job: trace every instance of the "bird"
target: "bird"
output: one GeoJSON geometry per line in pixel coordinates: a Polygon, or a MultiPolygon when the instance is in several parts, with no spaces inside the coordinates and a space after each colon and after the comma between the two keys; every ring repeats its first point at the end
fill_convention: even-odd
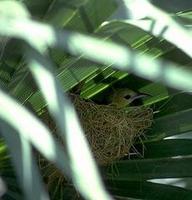
{"type": "Polygon", "coordinates": [[[111,103],[109,104],[118,108],[123,108],[129,106],[139,100],[140,100],[145,97],[150,96],[150,95],[143,93],[136,92],[128,88],[112,88],[113,92],[109,95],[109,100],[111,103]]]}

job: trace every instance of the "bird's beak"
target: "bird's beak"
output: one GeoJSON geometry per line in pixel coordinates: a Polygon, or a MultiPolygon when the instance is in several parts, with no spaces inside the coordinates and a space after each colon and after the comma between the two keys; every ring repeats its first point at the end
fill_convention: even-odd
{"type": "Polygon", "coordinates": [[[136,94],[131,97],[130,97],[129,101],[130,99],[130,103],[138,99],[149,97],[151,96],[151,95],[144,93],[138,93],[136,94]]]}

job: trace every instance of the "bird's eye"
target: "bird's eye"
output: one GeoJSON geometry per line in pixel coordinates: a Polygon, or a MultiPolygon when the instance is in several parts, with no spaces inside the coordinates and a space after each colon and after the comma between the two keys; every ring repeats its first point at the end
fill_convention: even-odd
{"type": "Polygon", "coordinates": [[[124,96],[125,99],[130,99],[131,97],[131,95],[127,94],[129,95],[124,96]]]}

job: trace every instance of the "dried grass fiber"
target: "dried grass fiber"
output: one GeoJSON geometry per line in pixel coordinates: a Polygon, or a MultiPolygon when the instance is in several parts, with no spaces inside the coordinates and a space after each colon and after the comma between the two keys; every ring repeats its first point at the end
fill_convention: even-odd
{"type": "MultiPolygon", "coordinates": [[[[129,154],[130,148],[132,147],[135,140],[138,137],[147,129],[151,126],[153,117],[153,112],[151,108],[142,106],[121,108],[111,105],[99,105],[91,101],[82,99],[79,95],[71,94],[70,96],[73,103],[79,116],[79,118],[91,148],[94,156],[96,160],[99,165],[107,165],[129,154]]],[[[51,190],[50,188],[56,187],[56,191],[60,191],[67,182],[65,178],[59,170],[55,168],[54,164],[49,163],[39,155],[39,165],[43,174],[43,176],[46,180],[47,188],[51,190]]],[[[57,129],[47,111],[42,116],[43,121],[46,123],[53,132],[57,132],[57,129]]],[[[58,140],[60,140],[58,135],[57,134],[58,140]]],[[[51,195],[55,196],[54,195],[51,191],[51,195]]]]}
{"type": "Polygon", "coordinates": [[[148,107],[140,106],[134,107],[118,108],[114,106],[110,105],[99,105],[91,101],[86,101],[77,95],[71,94],[72,103],[73,102],[78,114],[83,128],[94,155],[96,159],[99,164],[104,165],[108,164],[128,154],[130,149],[134,142],[135,138],[143,134],[146,129],[150,127],[152,123],[153,113],[152,109],[148,107]]]}

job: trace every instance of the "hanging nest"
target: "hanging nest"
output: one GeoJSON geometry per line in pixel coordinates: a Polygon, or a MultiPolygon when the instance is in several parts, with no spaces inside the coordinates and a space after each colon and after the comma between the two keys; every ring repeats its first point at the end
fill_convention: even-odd
{"type": "MultiPolygon", "coordinates": [[[[151,126],[153,117],[153,112],[151,108],[142,106],[119,108],[113,105],[100,105],[93,102],[89,100],[84,100],[78,95],[74,94],[70,94],[71,101],[72,101],[75,107],[88,142],[89,142],[92,152],[96,160],[99,165],[104,165],[109,164],[129,154],[130,149],[133,145],[136,138],[143,134],[145,130],[151,126]]],[[[56,132],[56,127],[49,115],[47,111],[42,117],[44,122],[46,123],[53,132],[56,132]]]]}
{"type": "MultiPolygon", "coordinates": [[[[140,106],[128,107],[120,108],[114,105],[101,105],[97,104],[90,100],[85,100],[78,95],[74,94],[70,94],[71,101],[72,101],[75,107],[88,142],[89,142],[92,152],[96,160],[99,165],[104,165],[109,164],[129,154],[130,149],[133,145],[136,138],[143,134],[145,130],[151,126],[153,117],[153,110],[148,107],[140,106]]],[[[42,115],[43,120],[49,127],[53,132],[56,132],[56,128],[47,111],[43,117],[42,115]]],[[[59,141],[60,137],[57,136],[59,141]]]]}
{"type": "MultiPolygon", "coordinates": [[[[115,161],[129,154],[130,150],[136,138],[143,134],[145,130],[149,128],[152,124],[153,112],[151,108],[142,106],[131,107],[121,108],[117,108],[117,106],[109,105],[99,105],[89,100],[84,100],[78,95],[70,94],[71,100],[75,107],[86,136],[91,148],[93,154],[96,160],[99,165],[105,165],[110,164],[115,161]]],[[[59,196],[62,190],[64,192],[65,186],[68,184],[66,180],[58,169],[56,169],[54,165],[49,163],[39,155],[39,164],[49,191],[53,199],[58,199],[57,193],[59,196]]],[[[57,132],[56,127],[49,115],[46,111],[42,116],[43,121],[46,123],[53,132],[57,132]]],[[[59,136],[56,137],[60,140],[59,136]]]]}
{"type": "Polygon", "coordinates": [[[81,123],[93,153],[98,164],[103,165],[109,164],[129,154],[129,151],[133,144],[136,137],[137,137],[144,133],[145,130],[150,127],[152,123],[153,113],[152,109],[148,107],[140,106],[134,107],[118,108],[112,105],[99,105],[91,101],[86,101],[77,95],[72,94],[71,98],[79,117],[81,123]]]}

